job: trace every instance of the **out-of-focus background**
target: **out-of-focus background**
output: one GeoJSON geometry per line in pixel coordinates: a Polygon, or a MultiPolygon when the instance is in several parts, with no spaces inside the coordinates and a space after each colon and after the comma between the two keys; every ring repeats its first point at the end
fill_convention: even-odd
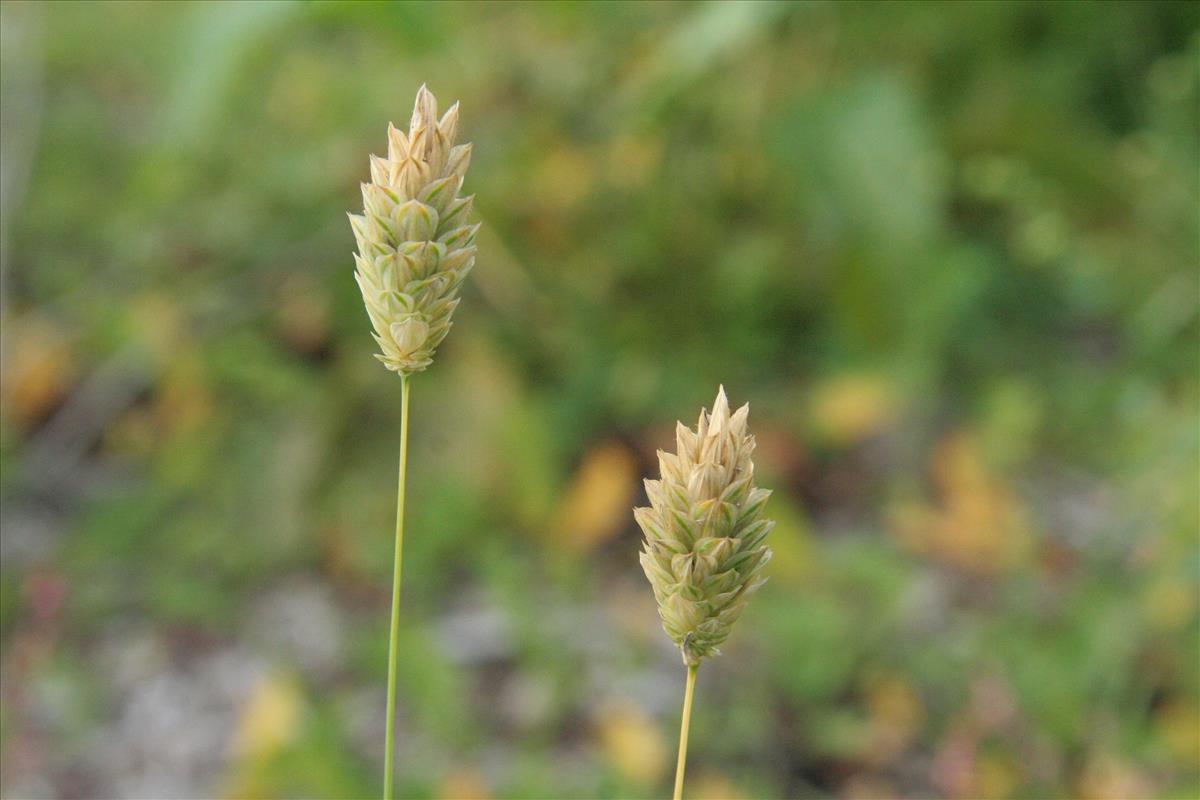
{"type": "Polygon", "coordinates": [[[734,403],[750,402],[777,558],[725,650],[700,670],[687,784],[689,798],[1182,798],[1200,795],[1198,160],[1200,21],[1197,4],[53,4],[5,2],[2,7],[3,302],[0,790],[5,797],[367,797],[379,792],[400,383],[378,364],[352,271],[349,212],[390,119],[403,124],[422,81],[445,103],[462,100],[462,133],[477,146],[467,182],[483,221],[479,257],[453,330],[431,370],[415,379],[399,681],[398,792],[418,798],[653,798],[670,788],[684,670],[658,623],[631,514],[678,417],[690,423],[723,381],[734,403]]]}

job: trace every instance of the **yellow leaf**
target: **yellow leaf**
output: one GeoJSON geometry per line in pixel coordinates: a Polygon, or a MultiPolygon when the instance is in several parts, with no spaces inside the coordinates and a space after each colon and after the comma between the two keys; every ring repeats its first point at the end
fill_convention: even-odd
{"type": "Polygon", "coordinates": [[[845,445],[857,443],[881,432],[894,421],[898,411],[897,399],[892,385],[881,376],[865,373],[838,375],[817,387],[812,399],[811,413],[817,429],[834,443],[845,445]]]}
{"type": "Polygon", "coordinates": [[[1154,581],[1143,594],[1143,605],[1147,620],[1152,624],[1163,629],[1174,630],[1183,628],[1192,622],[1196,606],[1196,598],[1194,590],[1190,585],[1181,579],[1173,578],[1165,578],[1154,581]]]}
{"type": "Polygon", "coordinates": [[[1128,800],[1135,798],[1148,797],[1152,795],[1151,786],[1147,776],[1138,771],[1135,767],[1116,756],[1107,754],[1096,754],[1091,757],[1084,767],[1078,781],[1077,795],[1083,800],[1128,800]]]}
{"type": "Polygon", "coordinates": [[[749,800],[750,795],[734,783],[727,777],[719,773],[706,771],[697,775],[694,780],[688,781],[684,794],[693,800],[749,800]]]}
{"type": "Polygon", "coordinates": [[[614,139],[609,154],[609,167],[606,177],[612,184],[619,187],[632,189],[643,185],[653,177],[661,160],[663,145],[660,139],[644,134],[625,134],[614,139]]]}
{"type": "Polygon", "coordinates": [[[11,339],[10,351],[0,365],[0,403],[10,421],[21,427],[33,426],[47,418],[63,399],[74,380],[75,370],[74,357],[61,330],[50,320],[34,317],[24,317],[12,320],[9,335],[11,339]]]}
{"type": "Polygon", "coordinates": [[[620,774],[635,784],[648,787],[654,785],[663,777],[668,758],[667,747],[657,727],[643,709],[631,703],[623,702],[604,709],[600,713],[598,733],[603,752],[620,774]]]}
{"type": "Polygon", "coordinates": [[[987,800],[1002,800],[1012,795],[1021,780],[1020,769],[1010,756],[1004,754],[988,753],[980,756],[976,766],[975,784],[977,796],[987,800]]]}
{"type": "Polygon", "coordinates": [[[552,526],[555,540],[576,551],[588,551],[614,535],[629,522],[636,491],[636,460],[628,448],[616,442],[609,442],[596,447],[586,454],[555,514],[552,526]]]}
{"type": "Polygon", "coordinates": [[[279,751],[295,738],[302,715],[304,703],[300,688],[292,678],[278,674],[271,674],[260,680],[250,696],[240,716],[232,747],[235,758],[247,760],[263,760],[279,751]]]}
{"type": "Polygon", "coordinates": [[[1200,704],[1194,698],[1189,701],[1176,699],[1164,707],[1156,716],[1156,730],[1167,748],[1179,762],[1191,769],[1200,768],[1200,704]]]}
{"type": "Polygon", "coordinates": [[[132,332],[144,348],[150,353],[157,364],[162,365],[168,364],[177,357],[181,349],[190,349],[194,343],[190,339],[184,314],[177,301],[171,295],[158,291],[148,291],[138,295],[129,304],[128,319],[132,332]]]}
{"type": "Polygon", "coordinates": [[[979,451],[975,438],[964,431],[946,436],[933,451],[931,470],[940,501],[939,505],[908,504],[893,511],[893,534],[908,549],[970,572],[987,575],[1022,566],[1029,558],[1033,536],[1023,508],[1014,494],[1002,480],[990,472],[979,451]]]}
{"type": "Polygon", "coordinates": [[[924,709],[916,692],[903,676],[890,674],[875,676],[867,680],[864,690],[866,704],[871,720],[871,733],[869,739],[869,751],[864,755],[872,764],[888,764],[905,750],[924,723],[924,709]]]}
{"type": "Polygon", "coordinates": [[[563,144],[550,150],[537,167],[539,193],[543,201],[558,212],[575,208],[590,191],[595,181],[594,156],[578,148],[563,144]]]}
{"type": "Polygon", "coordinates": [[[181,353],[165,367],[161,376],[155,411],[162,430],[166,435],[187,434],[195,431],[208,421],[213,411],[213,401],[201,360],[193,353],[181,353]]]}
{"type": "Polygon", "coordinates": [[[476,769],[464,766],[458,766],[452,771],[444,775],[438,785],[435,795],[440,800],[487,800],[490,796],[484,776],[476,769]]]}

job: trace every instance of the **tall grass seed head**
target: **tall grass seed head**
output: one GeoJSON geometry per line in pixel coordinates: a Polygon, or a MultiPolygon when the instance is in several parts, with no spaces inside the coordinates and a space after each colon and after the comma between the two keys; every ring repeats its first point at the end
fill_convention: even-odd
{"type": "Polygon", "coordinates": [[[424,370],[432,362],[436,349],[449,332],[461,285],[474,264],[476,251],[474,241],[479,225],[469,223],[473,197],[460,194],[472,151],[470,143],[455,145],[460,107],[455,103],[438,119],[436,98],[421,85],[407,132],[389,124],[387,157],[370,156],[371,182],[362,184],[363,214],[349,216],[357,244],[355,275],[381,352],[376,357],[389,369],[406,376],[424,370]]]}
{"type": "Polygon", "coordinates": [[[752,593],[766,581],[760,574],[773,553],[763,542],[775,523],[760,516],[770,492],[754,486],[754,437],[747,433],[748,403],[732,413],[722,386],[710,413],[702,409],[696,431],[677,422],[677,453],[658,452],[661,479],[644,481],[651,507],[635,508],[635,518],[645,536],[640,562],[655,594],[664,630],[681,651],[684,664],[695,667],[705,656],[716,655],[752,593]]]}

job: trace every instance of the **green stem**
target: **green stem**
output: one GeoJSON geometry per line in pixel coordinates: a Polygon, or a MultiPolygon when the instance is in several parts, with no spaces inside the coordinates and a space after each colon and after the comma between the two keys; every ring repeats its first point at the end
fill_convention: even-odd
{"type": "Polygon", "coordinates": [[[674,789],[674,800],[681,800],[685,768],[691,711],[697,670],[697,665],[689,665],[688,667],[683,707],[677,768],[674,789]]]}
{"type": "Polygon", "coordinates": [[[409,409],[409,376],[402,376],[401,429],[395,543],[393,585],[390,626],[385,745],[385,769],[383,799],[390,800],[393,796],[395,705],[396,678],[398,649],[399,603],[400,598],[404,515],[409,409]]]}

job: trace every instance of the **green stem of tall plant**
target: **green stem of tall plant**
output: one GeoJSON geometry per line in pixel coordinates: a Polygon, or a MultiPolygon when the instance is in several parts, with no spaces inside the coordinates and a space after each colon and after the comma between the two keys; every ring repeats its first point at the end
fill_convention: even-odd
{"type": "Polygon", "coordinates": [[[697,670],[697,665],[688,665],[685,693],[683,704],[679,749],[673,799],[681,800],[685,768],[691,711],[697,670]]]}
{"type": "Polygon", "coordinates": [[[383,799],[389,800],[393,797],[394,759],[395,701],[398,648],[399,604],[401,589],[402,561],[408,433],[410,379],[407,375],[402,377],[401,426],[394,563],[393,586],[390,625],[385,746],[385,769],[383,799]]]}

